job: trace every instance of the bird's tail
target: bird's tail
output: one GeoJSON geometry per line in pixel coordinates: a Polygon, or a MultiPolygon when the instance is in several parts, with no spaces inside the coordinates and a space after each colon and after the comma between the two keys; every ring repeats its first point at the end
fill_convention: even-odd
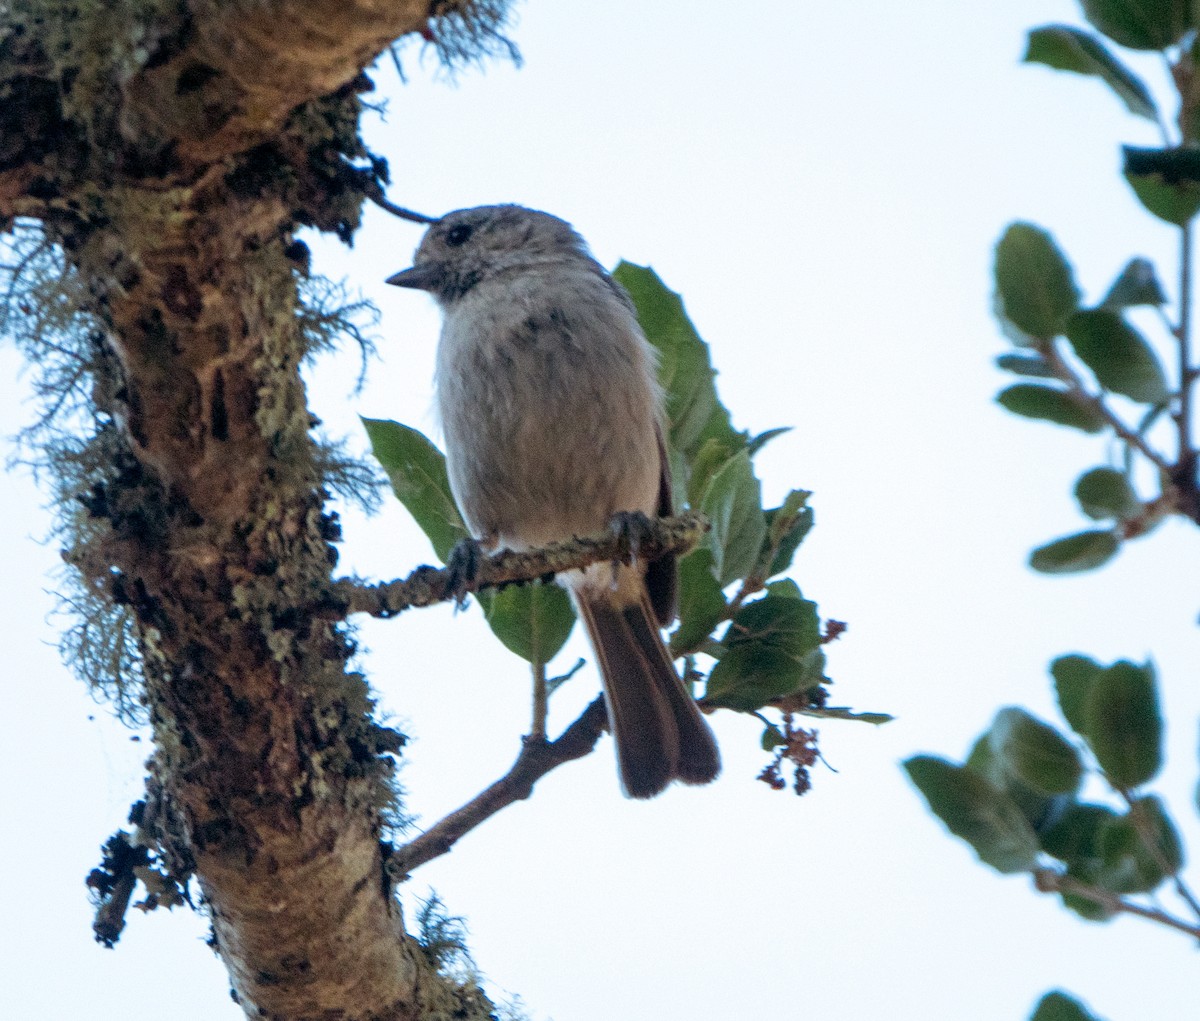
{"type": "Polygon", "coordinates": [[[649,599],[643,587],[640,602],[624,603],[615,598],[616,593],[585,589],[575,591],[575,604],[596,652],[604,685],[610,726],[615,740],[621,784],[628,796],[641,799],[657,796],[674,778],[689,784],[705,784],[716,778],[720,770],[720,759],[714,736],[674,668],[655,621],[649,599]]]}

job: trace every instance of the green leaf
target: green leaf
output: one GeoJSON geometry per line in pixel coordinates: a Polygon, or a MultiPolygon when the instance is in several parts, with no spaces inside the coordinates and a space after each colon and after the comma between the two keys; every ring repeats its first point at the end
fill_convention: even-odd
{"type": "Polygon", "coordinates": [[[805,504],[812,493],[802,490],[792,490],[780,506],[766,512],[767,535],[764,545],[764,553],[775,551],[765,569],[765,577],[771,577],[788,569],[799,546],[814,524],[814,511],[805,504]]]}
{"type": "Polygon", "coordinates": [[[1069,799],[1056,795],[1049,795],[1025,783],[995,749],[992,740],[992,729],[988,729],[975,743],[965,765],[1011,798],[1024,817],[1037,833],[1057,819],[1069,799]]]}
{"type": "Polygon", "coordinates": [[[1101,1021],[1097,1017],[1086,1010],[1080,1001],[1060,991],[1053,991],[1043,996],[1029,1021],[1101,1021]]]}
{"type": "Polygon", "coordinates": [[[722,644],[731,647],[767,644],[780,648],[797,657],[802,657],[821,645],[820,623],[816,603],[791,596],[768,595],[744,605],[737,613],[722,644]]]}
{"type": "Polygon", "coordinates": [[[679,509],[688,506],[694,506],[689,496],[688,482],[690,482],[691,468],[689,461],[682,451],[668,443],[667,452],[672,489],[672,507],[679,509]]]}
{"type": "Polygon", "coordinates": [[[670,444],[684,453],[690,462],[707,439],[714,438],[732,452],[746,447],[746,434],[733,429],[729,414],[717,397],[714,380],[716,374],[711,364],[708,348],[686,315],[680,296],[666,287],[653,269],[622,261],[613,272],[613,277],[628,293],[634,304],[642,329],[659,354],[659,379],[665,391],[670,444]]]}
{"type": "Polygon", "coordinates": [[[769,595],[743,606],[734,618],[722,641],[725,650],[709,676],[704,700],[713,705],[747,711],[758,709],[770,701],[819,684],[823,680],[824,658],[816,604],[807,600],[769,595]]]}
{"type": "Polygon", "coordinates": [[[574,625],[575,615],[566,592],[558,584],[535,582],[529,584],[513,585],[491,593],[481,593],[486,619],[494,634],[508,649],[529,662],[548,663],[564,645],[574,625]]]}
{"type": "Polygon", "coordinates": [[[1015,223],[1010,225],[996,246],[994,272],[1000,314],[1025,334],[1043,341],[1049,340],[1061,333],[1067,317],[1077,309],[1080,295],[1069,265],[1047,232],[1031,223],[1015,223]]]}
{"type": "Polygon", "coordinates": [[[723,618],[727,607],[727,602],[713,571],[712,550],[702,547],[694,550],[679,561],[679,626],[671,636],[670,647],[674,656],[696,651],[723,618]]]}
{"type": "Polygon", "coordinates": [[[1191,27],[1191,12],[1189,0],[1081,0],[1085,17],[1096,28],[1119,45],[1136,50],[1163,50],[1177,42],[1191,27]]]}
{"type": "Polygon", "coordinates": [[[688,470],[687,501],[688,505],[694,507],[699,505],[712,478],[738,451],[731,448],[715,437],[711,437],[704,441],[692,460],[688,470]]]}
{"type": "MultiPolygon", "coordinates": [[[[1104,854],[1105,836],[1110,825],[1122,819],[1117,813],[1105,806],[1087,803],[1069,805],[1052,827],[1039,832],[1043,850],[1067,864],[1067,875],[1083,883],[1103,889],[1110,889],[1106,884],[1106,864],[1104,854]]],[[[1064,906],[1090,921],[1107,921],[1115,915],[1114,910],[1103,903],[1080,894],[1064,893],[1060,895],[1064,906]]]]}
{"type": "Polygon", "coordinates": [[[1144,404],[1162,404],[1168,399],[1169,391],[1164,372],[1155,353],[1139,332],[1134,329],[1117,313],[1103,309],[1076,312],[1067,322],[1066,334],[1078,356],[1092,371],[1103,387],[1144,404]]]}
{"type": "Polygon", "coordinates": [[[1040,355],[1004,354],[996,357],[996,364],[998,368],[1021,376],[1041,378],[1055,378],[1054,371],[1040,355]]]}
{"type": "Polygon", "coordinates": [[[1130,307],[1141,306],[1161,306],[1166,304],[1167,298],[1157,278],[1153,264],[1146,258],[1136,257],[1126,265],[1101,303],[1100,307],[1117,311],[1130,307]]]}
{"type": "Polygon", "coordinates": [[[1151,859],[1143,855],[1139,855],[1140,845],[1137,833],[1126,820],[1118,819],[1103,830],[1102,837],[1102,858],[1101,865],[1090,878],[1091,883],[1115,894],[1144,893],[1152,891],[1158,887],[1166,876],[1163,870],[1151,859]]]}
{"type": "Polygon", "coordinates": [[[1113,519],[1123,520],[1136,516],[1141,510],[1141,504],[1124,472],[1105,467],[1099,467],[1084,473],[1077,482],[1073,492],[1085,515],[1097,520],[1113,519]]]}
{"type": "Polygon", "coordinates": [[[395,494],[430,540],[437,556],[444,563],[450,551],[457,542],[470,536],[451,494],[444,455],[419,431],[393,421],[361,418],[371,443],[374,455],[388,475],[395,494]]]}
{"type": "Polygon", "coordinates": [[[722,586],[747,575],[755,568],[766,533],[766,523],[761,504],[761,486],[753,472],[749,456],[743,450],[723,465],[712,477],[700,504],[700,509],[709,519],[712,526],[705,539],[706,545],[712,550],[714,569],[722,586]]]}
{"type": "Polygon", "coordinates": [[[844,707],[830,707],[826,706],[819,708],[809,708],[798,710],[802,715],[823,719],[833,719],[845,721],[866,723],[876,726],[880,726],[893,721],[896,717],[890,714],[877,712],[856,712],[844,707]]]}
{"type": "Polygon", "coordinates": [[[1083,773],[1083,764],[1076,749],[1054,728],[1039,720],[1021,708],[1010,706],[998,711],[989,733],[991,747],[1005,769],[1031,788],[1045,795],[1074,794],[1079,788],[1083,773]]]}
{"type": "Polygon", "coordinates": [[[1084,737],[1086,729],[1085,709],[1092,685],[1103,668],[1091,658],[1077,654],[1071,654],[1054,659],[1050,669],[1055,683],[1057,699],[1064,717],[1077,734],[1084,737]]]}
{"type": "Polygon", "coordinates": [[[1042,64],[1055,69],[1101,78],[1124,103],[1131,113],[1152,120],[1157,118],[1155,104],[1147,87],[1094,36],[1081,30],[1066,25],[1050,25],[1029,32],[1027,51],[1023,58],[1025,62],[1042,64]]]}
{"type": "Polygon", "coordinates": [[[1053,825],[1039,834],[1041,846],[1049,854],[1075,869],[1079,873],[1091,875],[1100,867],[1102,851],[1101,836],[1106,826],[1120,817],[1111,809],[1102,805],[1080,802],[1069,807],[1053,825]]]}
{"type": "Polygon", "coordinates": [[[770,751],[774,748],[786,743],[784,736],[777,727],[773,725],[769,725],[764,730],[761,739],[761,746],[766,751],[770,751]]]}
{"type": "Polygon", "coordinates": [[[1183,851],[1181,837],[1157,797],[1148,797],[1135,801],[1126,816],[1108,819],[1100,834],[1101,864],[1092,881],[1110,891],[1121,894],[1150,892],[1183,866],[1183,851]]]}
{"type": "Polygon", "coordinates": [[[727,650],[713,668],[707,682],[704,699],[707,704],[743,712],[752,712],[768,704],[771,700],[793,694],[802,688],[820,683],[820,677],[814,678],[809,685],[803,684],[804,670],[799,668],[795,658],[781,648],[765,645],[743,645],[727,650]]]}
{"type": "Polygon", "coordinates": [[[748,454],[752,457],[756,455],[764,446],[772,440],[791,431],[793,427],[777,427],[758,434],[747,441],[746,448],[748,454]]]}
{"type": "Polygon", "coordinates": [[[1036,571],[1049,574],[1073,573],[1096,569],[1112,558],[1119,549],[1120,540],[1114,532],[1106,530],[1091,530],[1065,537],[1037,548],[1031,553],[1029,564],[1036,571]]]}
{"type": "Polygon", "coordinates": [[[1156,216],[1168,222],[1182,226],[1192,219],[1200,209],[1200,151],[1190,148],[1152,149],[1124,146],[1124,175],[1145,208],[1156,216]]]}
{"type": "Polygon", "coordinates": [[[1142,838],[1143,849],[1165,868],[1172,875],[1182,870],[1186,862],[1183,840],[1159,797],[1154,794],[1135,800],[1128,814],[1142,838]]]}
{"type": "MultiPolygon", "coordinates": [[[[1086,920],[1098,922],[1110,921],[1115,916],[1116,912],[1103,904],[1081,895],[1066,893],[1062,893],[1061,899],[1064,906],[1086,920]]],[[[1093,876],[1075,875],[1068,869],[1068,874],[1084,882],[1093,883],[1093,876]]]]}
{"type": "Polygon", "coordinates": [[[766,588],[767,593],[782,598],[803,599],[802,593],[799,587],[795,581],[789,578],[784,578],[769,583],[766,588]]]}
{"type": "Polygon", "coordinates": [[[1015,346],[1021,348],[1036,348],[1044,342],[1018,328],[1004,313],[1004,303],[999,293],[995,292],[992,299],[992,311],[1002,335],[1006,338],[1015,346]]]}
{"type": "Polygon", "coordinates": [[[930,808],[945,823],[952,833],[968,842],[984,862],[1003,874],[1031,870],[1037,863],[1039,850],[1036,835],[1018,807],[1009,796],[972,770],[933,756],[922,755],[909,758],[904,764],[909,776],[928,802],[930,808]]]}
{"type": "Polygon", "coordinates": [[[1110,782],[1123,789],[1137,788],[1153,778],[1162,766],[1162,722],[1156,690],[1155,675],[1152,665],[1138,666],[1127,661],[1120,661],[1101,670],[1092,683],[1084,708],[1085,736],[1110,782]]]}
{"type": "Polygon", "coordinates": [[[1065,390],[1043,385],[1019,383],[1008,387],[997,396],[998,403],[1011,412],[1025,417],[1049,421],[1092,433],[1100,432],[1107,425],[1103,415],[1093,404],[1077,399],[1065,390]]]}

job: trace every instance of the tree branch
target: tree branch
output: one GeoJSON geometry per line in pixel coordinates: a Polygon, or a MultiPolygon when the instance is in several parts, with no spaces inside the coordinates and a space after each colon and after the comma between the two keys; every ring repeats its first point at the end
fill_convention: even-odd
{"type": "Polygon", "coordinates": [[[386,862],[387,873],[396,882],[404,880],[418,867],[450,851],[458,840],[506,806],[529,797],[536,782],[559,765],[583,757],[592,751],[605,727],[606,715],[603,696],[598,696],[556,741],[550,742],[529,736],[523,739],[522,750],[508,773],[460,808],[444,818],[420,836],[395,850],[386,862]]]}
{"type": "Polygon", "coordinates": [[[474,577],[463,584],[452,570],[421,565],[404,579],[369,585],[348,578],[335,582],[327,602],[317,610],[319,615],[335,620],[348,613],[365,613],[385,619],[411,607],[427,606],[462,597],[465,593],[533,580],[607,561],[630,563],[636,559],[653,560],[670,553],[683,554],[696,546],[710,525],[699,512],[689,511],[676,517],[653,520],[647,531],[632,542],[629,533],[612,532],[568,540],[525,552],[502,551],[483,559],[474,577]]]}
{"type": "MultiPolygon", "coordinates": [[[[0,4],[0,232],[17,216],[38,218],[70,269],[60,279],[62,323],[32,334],[26,349],[32,362],[62,340],[88,378],[75,383],[94,404],[49,439],[49,455],[66,562],[79,572],[89,628],[128,615],[155,742],[147,787],[159,790],[159,808],[138,824],[149,853],[197,880],[236,1003],[251,1017],[399,1019],[486,1016],[483,1002],[464,1013],[458,994],[483,995],[442,974],[408,934],[385,874],[380,834],[395,800],[392,757],[400,737],[375,723],[362,676],[347,666],[353,648],[337,619],[307,619],[298,612],[330,587],[336,527],[324,507],[331,471],[314,439],[300,366],[311,349],[302,327],[293,233],[305,223],[348,237],[358,221],[364,180],[385,175],[358,137],[360,70],[397,36],[426,25],[431,12],[472,12],[473,0],[200,0],[162,4],[4,3],[0,4]]],[[[101,932],[115,939],[132,883],[100,874],[101,932]]],[[[150,890],[154,875],[133,873],[150,890]]]]}
{"type": "Polygon", "coordinates": [[[1192,389],[1197,379],[1197,371],[1192,365],[1191,342],[1193,260],[1192,228],[1190,224],[1184,224],[1181,231],[1180,276],[1180,308],[1178,325],[1173,331],[1178,343],[1179,401],[1174,415],[1178,437],[1177,458],[1168,475],[1179,493],[1180,510],[1196,522],[1200,524],[1200,483],[1197,478],[1197,453],[1192,444],[1192,389]]]}
{"type": "Polygon", "coordinates": [[[350,5],[336,0],[240,0],[198,0],[190,5],[190,27],[160,41],[159,50],[126,85],[121,134],[130,139],[154,138],[175,144],[176,154],[185,161],[207,164],[246,149],[275,132],[289,112],[308,100],[330,93],[354,77],[397,38],[427,25],[430,6],[427,0],[362,0],[350,5]]]}
{"type": "Polygon", "coordinates": [[[1156,834],[1152,831],[1144,814],[1138,810],[1138,803],[1128,789],[1113,785],[1129,809],[1129,814],[1142,845],[1165,875],[1169,876],[1178,895],[1188,906],[1196,918],[1200,921],[1200,903],[1185,882],[1177,869],[1168,860],[1159,843],[1156,834]]]}
{"type": "Polygon", "coordinates": [[[1181,234],[1180,277],[1180,316],[1176,336],[1179,346],[1179,375],[1180,395],[1177,413],[1178,445],[1178,463],[1183,465],[1190,457],[1194,457],[1191,444],[1191,392],[1194,380],[1190,354],[1192,265],[1192,232],[1190,223],[1182,225],[1181,234]]]}
{"type": "Polygon", "coordinates": [[[1200,940],[1200,925],[1194,925],[1160,910],[1143,906],[1111,892],[1088,884],[1052,869],[1043,868],[1033,870],[1035,885],[1040,892],[1049,893],[1069,894],[1086,899],[1114,913],[1128,913],[1179,930],[1200,940]]]}
{"type": "Polygon", "coordinates": [[[436,223],[438,219],[392,203],[386,196],[381,186],[376,182],[367,182],[363,193],[376,205],[395,216],[410,222],[425,224],[436,223]]]}
{"type": "Polygon", "coordinates": [[[1133,430],[1107,405],[1101,396],[1089,392],[1078,375],[1065,361],[1052,340],[1038,348],[1057,379],[1067,384],[1072,396],[1096,409],[1121,440],[1144,456],[1164,473],[1169,473],[1171,467],[1166,458],[1149,446],[1144,437],[1133,430]]]}

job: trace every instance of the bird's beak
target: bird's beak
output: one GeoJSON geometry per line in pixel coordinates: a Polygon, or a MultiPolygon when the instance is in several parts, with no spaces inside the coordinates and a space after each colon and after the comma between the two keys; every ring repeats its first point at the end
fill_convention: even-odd
{"type": "Polygon", "coordinates": [[[430,291],[434,290],[439,276],[437,267],[430,264],[416,265],[398,272],[386,279],[387,284],[414,289],[430,291]]]}

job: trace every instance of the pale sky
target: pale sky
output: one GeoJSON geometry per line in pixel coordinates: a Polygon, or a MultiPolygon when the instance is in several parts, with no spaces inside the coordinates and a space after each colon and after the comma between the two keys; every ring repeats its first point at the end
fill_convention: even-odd
{"type": "MultiPolygon", "coordinates": [[[[1200,535],[1173,521],[1095,575],[1045,579],[1023,566],[1030,547],[1086,526],[1070,494],[1076,476],[1110,456],[1103,439],[1012,418],[992,402],[1007,381],[990,363],[1005,347],[989,315],[991,247],[1009,220],[1035,220],[1057,235],[1089,300],[1098,300],[1130,255],[1153,257],[1173,298],[1175,232],[1142,213],[1119,174],[1119,143],[1157,144],[1153,126],[1130,117],[1100,83],[1018,64],[1028,27],[1079,19],[1075,2],[817,4],[769,1],[742,12],[726,4],[525,1],[512,34],[527,62],[521,70],[497,61],[450,82],[409,48],[403,88],[386,60],[375,75],[388,117],[366,119],[370,145],[392,163],[392,200],[430,213],[506,200],[546,209],[573,222],[607,266],[623,258],[655,266],[711,345],[721,394],[739,428],[795,427],[757,459],[767,498],[811,488],[818,521],[792,573],[807,596],[850,629],[828,652],[833,703],[895,714],[887,728],[826,721],[820,728],[825,760],[808,797],[773,792],[753,778],[766,762],[757,721],[725,712],[713,718],[726,766],[718,783],[635,804],[620,797],[609,739],[418,873],[402,893],[407,904],[433,886],[470,927],[472,950],[494,996],[518,994],[537,1021],[728,1021],[747,1017],[1023,1021],[1045,990],[1065,987],[1110,1021],[1194,1016],[1194,953],[1186,938],[1132,919],[1085,924],[1018,878],[999,878],[929,815],[898,766],[918,750],[961,758],[997,708],[1014,703],[1057,721],[1046,665],[1066,651],[1157,662],[1169,726],[1168,772],[1159,785],[1193,850],[1200,848],[1195,806],[1200,535]]],[[[20,471],[0,485],[5,585],[0,600],[11,704],[0,725],[6,839],[0,853],[6,1017],[235,1020],[223,968],[203,944],[207,922],[182,910],[133,916],[115,953],[93,944],[84,878],[139,791],[148,744],[111,720],[56,657],[53,580],[43,496],[20,471]]],[[[439,608],[363,625],[364,664],[387,715],[412,737],[402,774],[410,809],[428,826],[504,772],[528,726],[526,666],[493,642],[477,613],[439,608]]],[[[395,418],[429,431],[437,315],[426,296],[383,287],[382,278],[407,265],[421,231],[372,209],[352,252],[318,242],[315,266],[378,302],[380,348],[363,395],[352,395],[357,351],[324,358],[309,375],[312,405],[331,431],[364,448],[355,416],[395,418]]],[[[370,522],[347,509],[343,569],[389,579],[432,557],[427,543],[394,502],[370,522]]],[[[598,689],[590,665],[552,700],[551,728],[565,726],[598,689]]],[[[9,436],[32,415],[25,377],[0,402],[0,432],[9,436]]],[[[0,379],[17,380],[17,356],[1,347],[0,379]]],[[[560,663],[588,653],[576,635],[560,663]]],[[[1161,68],[1144,59],[1137,66],[1159,86],[1161,68]]]]}

